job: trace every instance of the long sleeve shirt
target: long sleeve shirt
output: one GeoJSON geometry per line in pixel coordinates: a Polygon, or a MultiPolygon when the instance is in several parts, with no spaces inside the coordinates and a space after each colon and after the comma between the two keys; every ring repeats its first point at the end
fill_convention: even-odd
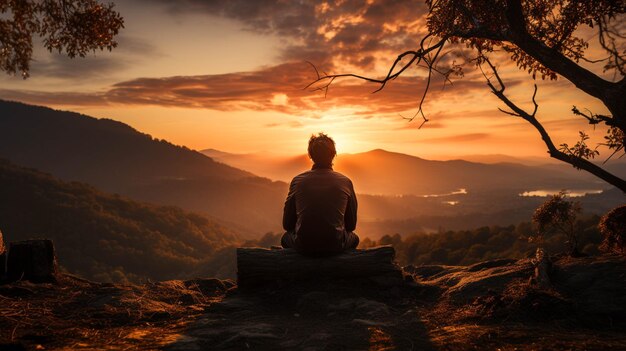
{"type": "Polygon", "coordinates": [[[314,168],[297,176],[292,180],[285,203],[283,217],[283,226],[285,230],[295,233],[296,237],[295,241],[297,250],[304,253],[320,254],[340,252],[343,248],[346,233],[355,231],[357,220],[357,199],[351,180],[345,176],[329,168],[315,167],[314,168]]]}

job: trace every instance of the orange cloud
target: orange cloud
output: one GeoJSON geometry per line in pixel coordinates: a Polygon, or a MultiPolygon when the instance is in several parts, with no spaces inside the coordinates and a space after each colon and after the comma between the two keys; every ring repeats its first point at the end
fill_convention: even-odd
{"type": "MultiPolygon", "coordinates": [[[[303,62],[293,62],[265,68],[257,71],[211,75],[166,77],[162,78],[141,78],[117,83],[106,91],[94,93],[17,91],[4,89],[0,91],[0,97],[10,99],[39,104],[73,106],[97,106],[118,104],[129,105],[153,105],[167,107],[182,107],[208,109],[223,111],[241,110],[245,109],[281,112],[297,116],[318,117],[326,111],[339,107],[353,109],[355,116],[365,118],[392,115],[415,110],[421,93],[425,86],[425,78],[416,76],[401,77],[388,84],[385,89],[376,93],[371,93],[379,86],[355,80],[340,81],[330,87],[327,95],[320,91],[314,92],[303,88],[315,79],[315,74],[310,66],[303,62]]],[[[449,90],[459,99],[464,99],[469,102],[476,90],[485,91],[484,81],[466,79],[457,81],[454,87],[441,88],[443,81],[436,77],[428,98],[435,101],[449,90]]]]}

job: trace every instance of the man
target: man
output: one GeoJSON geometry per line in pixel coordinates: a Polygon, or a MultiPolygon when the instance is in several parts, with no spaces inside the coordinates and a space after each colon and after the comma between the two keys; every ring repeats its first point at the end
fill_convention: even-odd
{"type": "Polygon", "coordinates": [[[357,215],[357,200],[351,180],[345,176],[332,170],[332,162],[336,154],[335,144],[333,139],[322,133],[310,137],[308,148],[308,153],[314,164],[311,170],[298,175],[292,180],[284,207],[283,226],[286,231],[281,240],[283,248],[294,248],[301,253],[311,255],[330,255],[339,253],[347,249],[355,249],[359,242],[358,236],[353,232],[356,227],[357,215]]]}

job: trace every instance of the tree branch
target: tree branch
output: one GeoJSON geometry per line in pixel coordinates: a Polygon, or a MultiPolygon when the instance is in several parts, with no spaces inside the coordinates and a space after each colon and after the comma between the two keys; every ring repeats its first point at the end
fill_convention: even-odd
{"type": "Polygon", "coordinates": [[[615,83],[605,80],[588,70],[580,66],[555,49],[549,47],[539,41],[528,33],[522,7],[520,0],[507,0],[506,16],[510,29],[508,39],[514,44],[526,53],[534,58],[546,67],[564,77],[570,81],[578,88],[590,95],[602,100],[612,113],[614,117],[621,120],[625,118],[626,108],[622,99],[616,99],[616,97],[626,95],[626,89],[615,83]]]}
{"type": "Polygon", "coordinates": [[[348,74],[328,74],[320,75],[318,70],[311,62],[307,62],[312,65],[317,75],[317,79],[307,85],[304,89],[313,89],[310,91],[325,91],[325,97],[331,84],[338,78],[350,77],[374,83],[381,84],[373,93],[381,91],[389,81],[393,80],[399,76],[415,63],[425,62],[428,69],[428,75],[425,89],[419,102],[417,112],[411,117],[400,116],[411,121],[420,114],[424,120],[419,127],[420,129],[428,120],[424,114],[422,107],[429,90],[433,71],[440,72],[434,67],[448,37],[443,38],[433,45],[426,47],[424,46],[427,39],[433,37],[429,33],[421,40],[419,49],[407,51],[401,54],[397,57],[384,78],[378,79],[350,73],[348,74]],[[410,57],[409,61],[401,65],[397,71],[394,71],[406,57],[410,57]],[[431,52],[435,55],[430,57],[431,52]],[[320,86],[315,87],[318,83],[320,86]]]}
{"type": "Polygon", "coordinates": [[[504,112],[508,114],[520,117],[530,123],[538,131],[547,147],[550,156],[561,161],[568,163],[578,169],[582,169],[602,179],[608,183],[616,187],[626,193],[626,181],[620,178],[591,162],[582,158],[567,154],[558,150],[552,141],[548,133],[540,122],[535,117],[538,107],[535,98],[537,90],[537,85],[535,88],[532,99],[534,106],[534,110],[532,114],[527,112],[518,106],[513,102],[504,94],[505,86],[497,70],[487,57],[484,57],[484,61],[488,64],[497,80],[500,87],[495,87],[487,77],[487,84],[490,88],[493,94],[506,104],[513,112],[504,112]]]}

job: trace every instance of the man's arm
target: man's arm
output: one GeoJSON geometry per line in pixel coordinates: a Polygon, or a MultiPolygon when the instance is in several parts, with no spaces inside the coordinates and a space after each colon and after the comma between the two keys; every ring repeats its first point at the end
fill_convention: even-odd
{"type": "Polygon", "coordinates": [[[352,182],[350,182],[350,198],[349,196],[346,212],[344,218],[346,232],[351,232],[355,230],[357,221],[357,209],[358,205],[356,195],[353,186],[352,182]]]}
{"type": "Polygon", "coordinates": [[[294,181],[292,180],[289,188],[289,192],[285,201],[283,215],[283,227],[286,231],[290,231],[294,232],[297,220],[296,206],[294,192],[294,181]]]}

